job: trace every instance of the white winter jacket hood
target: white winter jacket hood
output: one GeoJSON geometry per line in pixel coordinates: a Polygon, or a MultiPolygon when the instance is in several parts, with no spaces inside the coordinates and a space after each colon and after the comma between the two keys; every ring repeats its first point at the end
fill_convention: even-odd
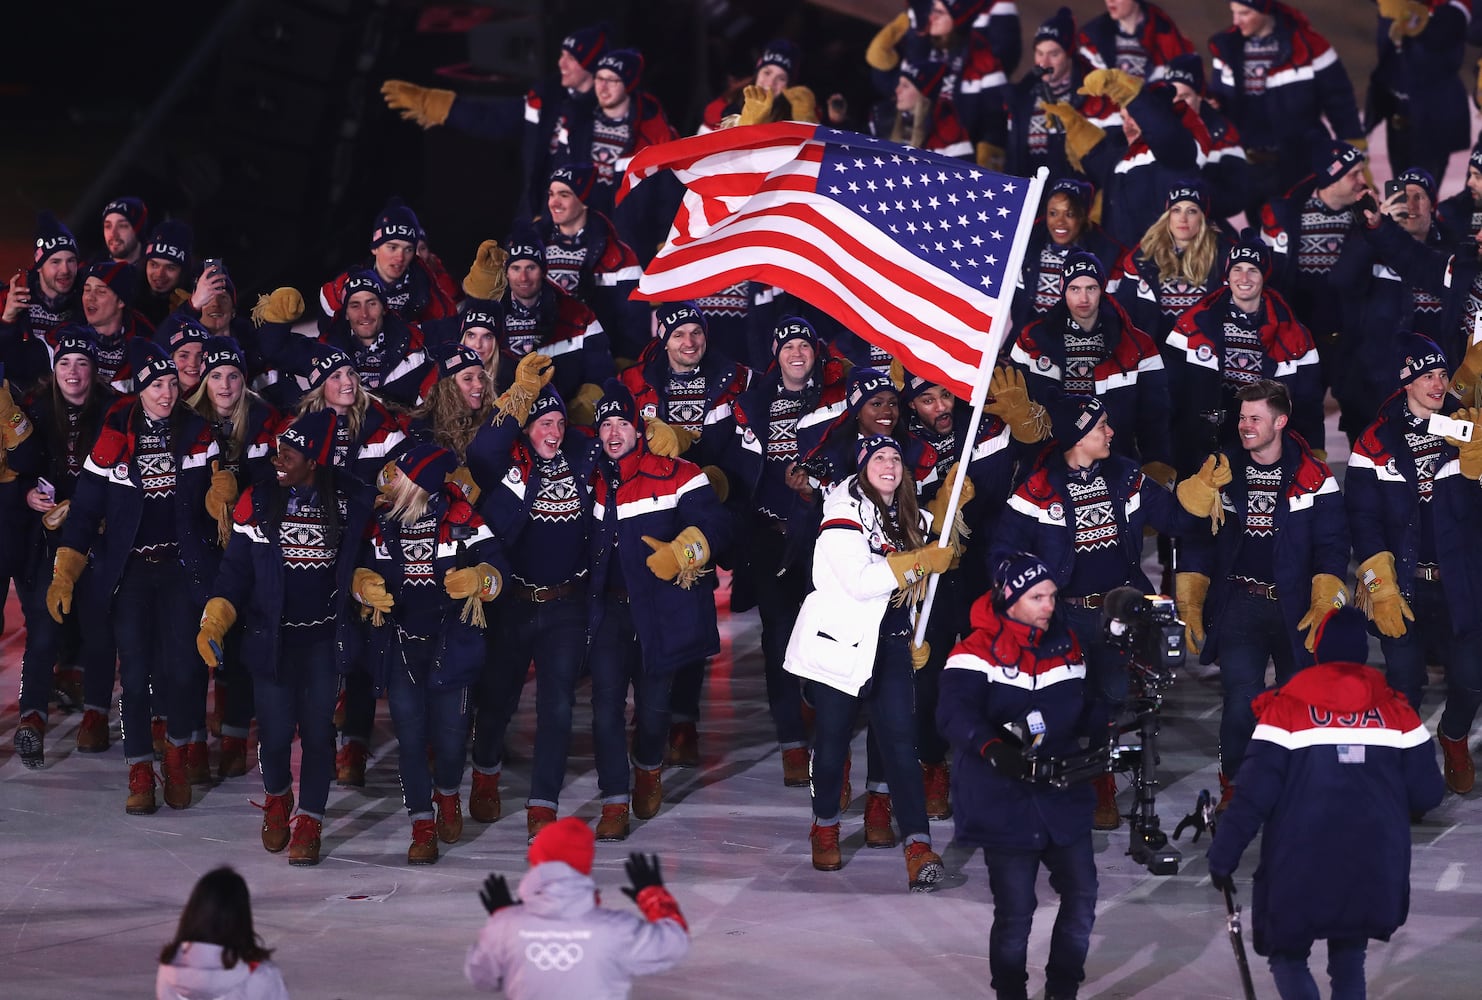
{"type": "Polygon", "coordinates": [[[172,963],[159,965],[156,984],[156,1000],[289,1000],[279,969],[272,962],[259,962],[255,968],[245,961],[239,961],[230,969],[222,967],[222,946],[198,942],[185,942],[180,946],[172,963]]]}

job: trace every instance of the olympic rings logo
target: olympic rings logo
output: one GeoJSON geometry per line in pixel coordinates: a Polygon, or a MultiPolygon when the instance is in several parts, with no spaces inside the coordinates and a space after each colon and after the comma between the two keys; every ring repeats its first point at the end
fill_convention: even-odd
{"type": "Polygon", "coordinates": [[[580,944],[567,944],[532,942],[525,949],[525,957],[541,971],[568,972],[582,960],[584,953],[580,944]]]}

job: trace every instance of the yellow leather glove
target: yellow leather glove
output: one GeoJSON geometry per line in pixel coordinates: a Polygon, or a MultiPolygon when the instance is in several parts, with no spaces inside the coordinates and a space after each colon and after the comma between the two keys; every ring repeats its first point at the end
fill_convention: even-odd
{"type": "Polygon", "coordinates": [[[1228,459],[1222,454],[1209,456],[1196,474],[1179,483],[1175,491],[1180,503],[1189,514],[1199,517],[1209,517],[1211,522],[1211,533],[1216,534],[1223,523],[1224,513],[1220,495],[1221,488],[1231,482],[1232,473],[1228,459]]]}
{"type": "Polygon", "coordinates": [[[1069,103],[1061,102],[1043,104],[1047,123],[1052,127],[1057,127],[1064,132],[1067,157],[1073,167],[1079,172],[1082,168],[1082,161],[1105,137],[1105,132],[1087,119],[1069,103]]]}
{"type": "Polygon", "coordinates": [[[1003,172],[1006,164],[1006,151],[1001,147],[985,141],[976,143],[975,150],[975,160],[980,167],[997,172],[1003,172]]]}
{"type": "Polygon", "coordinates": [[[924,668],[927,664],[930,658],[931,650],[929,642],[923,640],[920,645],[916,645],[913,640],[911,647],[911,657],[913,669],[918,671],[924,668]]]}
{"type": "Polygon", "coordinates": [[[595,406],[602,396],[602,390],[600,386],[590,383],[584,383],[571,400],[567,401],[568,424],[592,426],[595,420],[595,406]]]}
{"type": "Polygon", "coordinates": [[[702,467],[702,471],[705,475],[713,491],[721,503],[725,503],[729,496],[729,480],[723,470],[714,465],[707,465],[702,467]]]}
{"type": "Polygon", "coordinates": [[[1458,449],[1460,470],[1464,477],[1474,481],[1482,477],[1482,427],[1478,427],[1482,420],[1482,411],[1463,407],[1455,411],[1450,415],[1453,419],[1470,423],[1474,427],[1471,442],[1447,436],[1444,440],[1458,449]]]}
{"type": "Polygon", "coordinates": [[[71,548],[63,547],[58,549],[55,557],[53,579],[48,587],[46,598],[46,606],[52,618],[59,624],[63,622],[63,617],[70,612],[74,587],[87,562],[86,554],[71,548]]]}
{"type": "Polygon", "coordinates": [[[33,427],[25,412],[16,404],[10,389],[10,382],[0,382],[0,442],[7,451],[13,449],[30,437],[33,427]]]}
{"type": "Polygon", "coordinates": [[[910,29],[910,17],[908,12],[903,11],[878,31],[867,47],[866,61],[871,68],[879,71],[886,72],[896,69],[901,59],[895,47],[910,29]]]}
{"type": "Polygon", "coordinates": [[[793,86],[783,90],[782,97],[788,102],[791,113],[791,120],[804,123],[817,124],[819,120],[817,98],[813,91],[805,86],[793,86]]]}
{"type": "Polygon", "coordinates": [[[771,119],[774,100],[774,94],[768,89],[752,84],[743,88],[743,103],[739,118],[738,125],[751,125],[768,123],[771,119]]]}
{"type": "Polygon", "coordinates": [[[975,498],[975,487],[971,478],[964,478],[958,504],[949,513],[948,508],[952,484],[958,473],[958,463],[954,462],[943,474],[940,487],[928,507],[934,527],[939,535],[950,532],[949,539],[954,554],[960,557],[965,549],[962,540],[969,537],[971,532],[962,516],[962,509],[975,498]]]}
{"type": "Polygon", "coordinates": [[[1310,607],[1307,613],[1298,623],[1299,630],[1307,629],[1308,633],[1304,641],[1304,647],[1310,652],[1314,652],[1318,628],[1326,619],[1330,612],[1347,604],[1349,597],[1347,589],[1339,578],[1330,574],[1317,574],[1311,581],[1310,607]]]}
{"type": "Polygon", "coordinates": [[[1120,107],[1124,107],[1137,97],[1143,85],[1144,81],[1118,69],[1097,69],[1087,74],[1078,92],[1081,96],[1106,96],[1120,107]]]}
{"type": "Polygon", "coordinates": [[[1160,485],[1166,488],[1171,488],[1176,479],[1176,471],[1164,462],[1146,462],[1142,467],[1142,471],[1145,476],[1152,479],[1160,485]]]}
{"type": "Polygon", "coordinates": [[[224,548],[230,537],[232,508],[238,497],[239,489],[237,479],[233,473],[221,469],[219,460],[213,460],[211,464],[211,479],[205,498],[205,507],[208,514],[218,523],[218,541],[224,548]]]}
{"type": "Polygon", "coordinates": [[[224,598],[214,596],[206,604],[200,621],[196,645],[199,654],[208,668],[214,667],[222,662],[218,653],[223,647],[224,637],[230,630],[237,620],[237,612],[233,605],[224,598]]]}
{"type": "Polygon", "coordinates": [[[1384,636],[1395,638],[1403,637],[1407,631],[1406,620],[1415,621],[1411,608],[1398,587],[1393,554],[1388,551],[1381,551],[1360,564],[1358,571],[1358,587],[1355,592],[1356,604],[1376,625],[1384,636]]]}
{"type": "Polygon", "coordinates": [[[305,306],[302,296],[296,289],[284,285],[269,293],[260,295],[250,314],[253,324],[259,327],[266,323],[282,324],[295,322],[302,316],[305,306]]]}
{"type": "Polygon", "coordinates": [[[1477,390],[1482,382],[1482,340],[1468,345],[1463,359],[1451,381],[1451,393],[1466,406],[1482,405],[1482,401],[1477,390]]]}
{"type": "Polygon", "coordinates": [[[896,578],[899,588],[906,589],[920,582],[932,573],[941,574],[949,569],[953,555],[952,548],[935,545],[928,545],[916,549],[889,554],[884,557],[896,578]]]}
{"type": "Polygon", "coordinates": [[[1414,37],[1423,32],[1428,25],[1432,10],[1425,4],[1411,0],[1381,0],[1379,7],[1381,16],[1393,19],[1388,34],[1393,45],[1400,46],[1406,38],[1414,37]]]}
{"type": "Polygon", "coordinates": [[[1013,438],[1022,443],[1034,443],[1045,439],[1050,434],[1050,422],[1044,407],[1030,398],[1022,371],[1010,365],[999,365],[994,371],[990,379],[989,396],[984,408],[1007,423],[1013,438]]]}
{"type": "Polygon", "coordinates": [[[43,515],[42,520],[44,526],[48,529],[54,531],[60,529],[70,512],[70,500],[63,500],[43,515]]]}
{"type": "Polygon", "coordinates": [[[504,293],[507,286],[506,264],[508,255],[495,240],[485,240],[480,244],[473,262],[462,283],[463,291],[469,296],[482,299],[499,299],[504,293]]]}
{"type": "Polygon", "coordinates": [[[356,601],[376,612],[387,613],[394,607],[394,598],[386,591],[384,576],[370,569],[362,567],[356,569],[353,574],[351,592],[356,601]]]}
{"type": "Polygon", "coordinates": [[[424,129],[444,124],[456,96],[451,90],[424,88],[402,80],[386,80],[380,90],[388,107],[399,112],[404,120],[411,120],[424,129]]]}
{"type": "Polygon", "coordinates": [[[549,357],[537,352],[532,352],[521,359],[516,368],[512,385],[496,399],[493,423],[498,424],[507,416],[513,416],[517,423],[523,425],[541,392],[554,375],[555,367],[549,357]]]}
{"type": "Polygon", "coordinates": [[[687,590],[703,572],[712,555],[710,545],[701,530],[692,526],[684,528],[671,542],[663,542],[651,536],[642,536],[642,540],[651,548],[652,554],[646,559],[646,565],[657,578],[664,581],[674,581],[687,590]]]}
{"type": "Polygon", "coordinates": [[[1175,600],[1179,616],[1186,624],[1186,639],[1191,650],[1197,653],[1202,650],[1206,637],[1203,615],[1205,602],[1210,585],[1210,578],[1202,573],[1180,572],[1175,575],[1175,600]]]}
{"type": "Polygon", "coordinates": [[[644,436],[649,451],[661,457],[676,458],[682,452],[678,433],[683,428],[676,428],[657,418],[646,418],[644,436]]]}
{"type": "Polygon", "coordinates": [[[449,597],[455,599],[463,599],[475,596],[486,602],[496,598],[502,589],[502,577],[498,570],[486,563],[480,563],[473,567],[447,570],[444,580],[444,588],[449,597]]]}

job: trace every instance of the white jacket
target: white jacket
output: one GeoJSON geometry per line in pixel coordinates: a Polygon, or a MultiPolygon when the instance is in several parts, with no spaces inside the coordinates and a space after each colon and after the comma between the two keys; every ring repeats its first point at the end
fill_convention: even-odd
{"type": "Polygon", "coordinates": [[[156,983],[156,1000],[288,1000],[289,995],[278,968],[271,961],[259,962],[254,966],[240,960],[231,968],[224,968],[222,962],[222,947],[202,942],[184,942],[180,946],[172,963],[159,965],[156,983]]]}
{"type": "MultiPolygon", "coordinates": [[[[802,678],[814,680],[856,697],[872,675],[881,623],[898,582],[883,553],[896,551],[886,539],[874,504],[855,493],[856,476],[850,476],[832,487],[824,497],[822,525],[813,556],[813,590],[804,601],[786,651],[784,669],[802,678]]],[[[923,527],[930,517],[922,511],[923,527]]]]}

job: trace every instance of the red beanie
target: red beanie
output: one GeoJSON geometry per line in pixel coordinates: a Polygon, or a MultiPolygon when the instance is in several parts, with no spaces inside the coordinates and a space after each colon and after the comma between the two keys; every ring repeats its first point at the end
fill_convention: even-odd
{"type": "Polygon", "coordinates": [[[532,866],[551,861],[564,862],[580,873],[586,875],[591,873],[595,851],[595,837],[591,828],[584,822],[574,817],[566,817],[546,826],[529,845],[528,860],[532,866]]]}

